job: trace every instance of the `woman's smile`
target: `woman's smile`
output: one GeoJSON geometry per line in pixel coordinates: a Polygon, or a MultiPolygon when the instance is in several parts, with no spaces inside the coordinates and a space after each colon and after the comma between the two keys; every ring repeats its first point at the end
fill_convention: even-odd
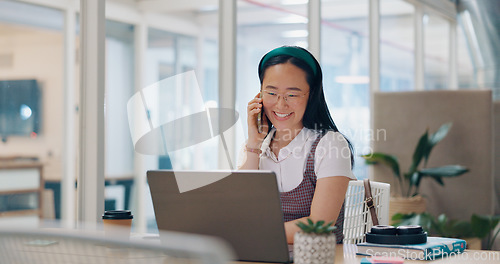
{"type": "Polygon", "coordinates": [[[293,113],[294,112],[288,113],[282,113],[274,112],[273,110],[273,112],[276,116],[277,120],[282,121],[289,119],[293,113]]]}

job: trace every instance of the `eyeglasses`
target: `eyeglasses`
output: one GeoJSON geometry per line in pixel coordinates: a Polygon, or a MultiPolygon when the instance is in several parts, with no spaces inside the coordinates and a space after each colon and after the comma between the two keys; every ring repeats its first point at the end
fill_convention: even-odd
{"type": "Polygon", "coordinates": [[[309,93],[303,93],[291,92],[283,94],[279,94],[273,91],[265,90],[263,90],[262,93],[263,100],[264,100],[270,103],[274,103],[278,102],[279,98],[279,97],[283,97],[284,101],[288,103],[293,104],[298,102],[309,93]]]}

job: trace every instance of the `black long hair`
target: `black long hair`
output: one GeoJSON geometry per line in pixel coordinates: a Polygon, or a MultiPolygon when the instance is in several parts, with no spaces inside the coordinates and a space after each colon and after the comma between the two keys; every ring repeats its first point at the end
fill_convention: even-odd
{"type": "MultiPolygon", "coordinates": [[[[325,99],[322,78],[322,71],[318,62],[310,52],[303,48],[296,46],[291,46],[291,47],[300,49],[308,53],[313,59],[316,69],[312,69],[310,65],[303,60],[297,57],[289,55],[279,55],[269,58],[263,63],[264,56],[259,63],[258,76],[259,74],[260,84],[262,85],[267,68],[279,64],[283,64],[288,62],[303,70],[306,74],[306,80],[310,88],[308,100],[303,119],[303,126],[307,128],[312,129],[324,134],[329,131],[340,132],[337,127],[332,118],[325,99]]],[[[351,153],[351,165],[353,168],[354,164],[353,147],[350,141],[343,135],[347,142],[351,153]]],[[[272,123],[271,123],[268,118],[269,128],[272,128],[272,123]]]]}

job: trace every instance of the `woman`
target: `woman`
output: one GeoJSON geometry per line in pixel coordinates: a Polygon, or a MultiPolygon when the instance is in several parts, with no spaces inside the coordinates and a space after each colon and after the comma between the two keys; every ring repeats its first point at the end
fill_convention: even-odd
{"type": "Polygon", "coordinates": [[[342,243],[343,203],[349,180],[356,179],[352,173],[353,158],[351,145],[338,130],[331,117],[323,93],[321,68],[316,59],[305,49],[293,46],[283,46],[270,51],[261,59],[258,70],[262,91],[248,103],[248,139],[240,163],[239,169],[257,169],[274,171],[277,177],[285,223],[285,229],[288,243],[292,245],[294,235],[299,229],[296,223],[310,218],[314,221],[323,220],[327,222],[336,221],[337,231],[337,243],[342,243]],[[262,133],[258,128],[258,117],[261,112],[262,119],[262,133]]]}

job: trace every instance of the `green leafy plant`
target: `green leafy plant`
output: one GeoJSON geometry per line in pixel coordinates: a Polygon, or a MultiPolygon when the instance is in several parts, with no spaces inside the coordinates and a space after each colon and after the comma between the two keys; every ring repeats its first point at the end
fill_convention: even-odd
{"type": "Polygon", "coordinates": [[[421,136],[415,149],[410,167],[407,172],[403,174],[401,173],[398,159],[394,156],[389,154],[377,152],[360,156],[365,159],[366,164],[382,164],[390,168],[398,181],[400,190],[400,196],[405,197],[411,197],[419,194],[420,181],[425,177],[431,178],[444,187],[443,177],[456,177],[468,171],[468,169],[459,165],[452,165],[430,168],[426,168],[430,154],[435,145],[445,138],[453,123],[445,123],[434,133],[430,135],[428,130],[421,136]],[[419,169],[420,165],[424,161],[423,168],[419,169]]]}
{"type": "Polygon", "coordinates": [[[482,239],[486,238],[487,243],[486,245],[486,249],[491,249],[496,238],[500,232],[500,228],[494,235],[492,232],[498,224],[500,220],[500,215],[482,215],[472,214],[470,221],[464,221],[449,219],[446,215],[442,214],[436,218],[428,213],[414,214],[416,213],[406,214],[397,213],[392,218],[395,226],[404,225],[419,225],[432,236],[437,236],[463,238],[476,237],[482,239]]]}
{"type": "Polygon", "coordinates": [[[325,221],[321,220],[320,220],[315,223],[310,219],[308,218],[306,223],[302,222],[298,222],[297,225],[304,233],[323,234],[329,234],[333,232],[337,228],[333,225],[334,221],[325,224],[325,221]]]}

